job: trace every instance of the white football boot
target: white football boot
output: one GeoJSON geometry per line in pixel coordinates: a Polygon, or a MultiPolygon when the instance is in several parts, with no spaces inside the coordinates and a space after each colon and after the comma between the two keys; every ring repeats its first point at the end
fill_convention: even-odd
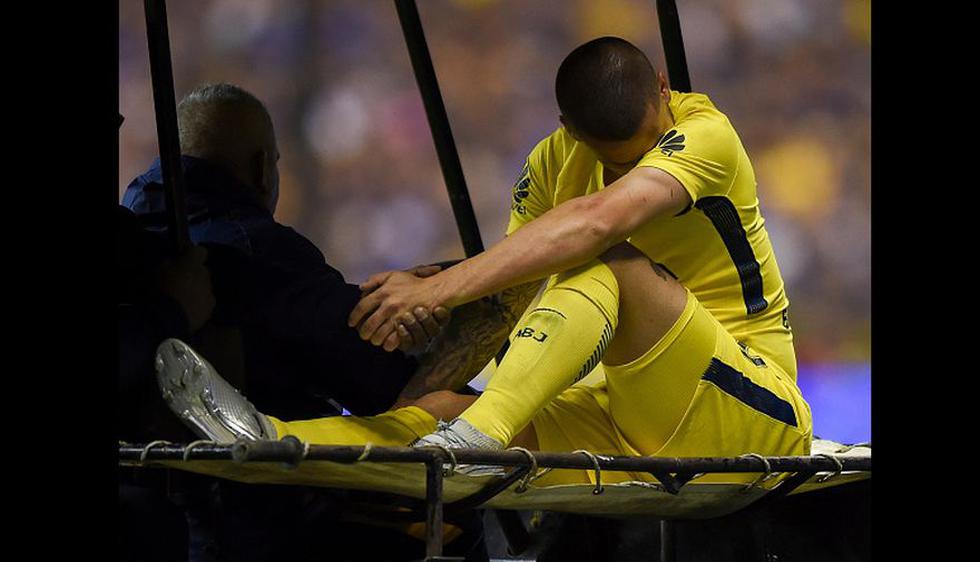
{"type": "Polygon", "coordinates": [[[232,443],[239,439],[254,440],[277,440],[276,430],[266,416],[260,412],[232,386],[220,377],[212,365],[186,344],[176,339],[167,339],[158,346],[155,362],[158,383],[165,401],[173,412],[192,430],[200,437],[221,443],[232,443]]]}

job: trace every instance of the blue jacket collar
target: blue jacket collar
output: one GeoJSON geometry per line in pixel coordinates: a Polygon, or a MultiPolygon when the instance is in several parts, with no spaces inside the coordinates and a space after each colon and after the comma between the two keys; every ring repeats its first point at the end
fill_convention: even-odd
{"type": "MultiPolygon", "coordinates": [[[[251,190],[223,168],[210,162],[185,155],[180,158],[184,172],[186,189],[187,209],[191,222],[203,217],[221,215],[235,210],[253,215],[266,217],[273,221],[271,213],[251,194],[251,190]]],[[[162,213],[166,210],[160,159],[156,158],[148,170],[133,180],[127,188],[121,204],[139,215],[162,213]]]]}

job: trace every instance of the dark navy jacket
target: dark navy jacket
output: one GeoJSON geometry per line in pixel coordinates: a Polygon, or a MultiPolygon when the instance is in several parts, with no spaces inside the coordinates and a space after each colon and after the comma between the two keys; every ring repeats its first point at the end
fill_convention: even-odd
{"type": "Polygon", "coordinates": [[[160,342],[169,337],[186,339],[190,332],[185,312],[177,301],[155,288],[154,272],[166,257],[166,240],[142,229],[136,216],[120,205],[117,209],[117,261],[116,280],[118,336],[117,417],[118,438],[132,442],[148,442],[160,436],[156,435],[155,416],[167,411],[154,377],[153,357],[160,342]]]}
{"type": "MultiPolygon", "coordinates": [[[[361,296],[358,286],[346,283],[340,272],[328,265],[317,246],[292,229],[276,222],[271,213],[252,197],[233,175],[204,160],[183,156],[191,240],[209,247],[208,262],[217,303],[214,320],[242,328],[247,396],[261,411],[285,419],[302,419],[330,413],[325,399],[333,399],[357,415],[373,415],[388,409],[417,366],[416,361],[398,351],[389,353],[360,339],[355,330],[347,326],[347,317],[361,296]]],[[[146,229],[166,231],[165,207],[159,159],[149,170],[130,182],[121,204],[135,212],[146,229]]]]}

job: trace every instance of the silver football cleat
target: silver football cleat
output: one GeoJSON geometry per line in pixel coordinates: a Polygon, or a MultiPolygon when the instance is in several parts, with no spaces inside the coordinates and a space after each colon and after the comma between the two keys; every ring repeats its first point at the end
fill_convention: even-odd
{"type": "Polygon", "coordinates": [[[222,443],[232,443],[239,439],[256,440],[276,440],[276,432],[270,421],[233,387],[218,375],[213,366],[186,344],[176,339],[167,339],[158,346],[155,364],[158,383],[164,399],[172,411],[191,429],[200,437],[222,443]]]}

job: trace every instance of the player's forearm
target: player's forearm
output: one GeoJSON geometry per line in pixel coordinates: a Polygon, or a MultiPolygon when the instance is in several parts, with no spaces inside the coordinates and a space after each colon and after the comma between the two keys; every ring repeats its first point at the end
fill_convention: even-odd
{"type": "Polygon", "coordinates": [[[539,284],[532,282],[507,290],[493,298],[481,299],[456,308],[449,324],[432,345],[420,358],[420,366],[401,393],[398,402],[413,400],[437,390],[459,390],[477,375],[497,353],[525,309],[533,298],[539,284]]]}
{"type": "Polygon", "coordinates": [[[611,246],[625,238],[625,234],[604,219],[598,208],[602,201],[592,197],[583,197],[568,201],[524,226],[484,252],[440,273],[432,279],[437,282],[437,291],[443,296],[445,304],[453,306],[468,302],[522,283],[545,278],[550,275],[579,266],[600,255],[611,246]]]}

